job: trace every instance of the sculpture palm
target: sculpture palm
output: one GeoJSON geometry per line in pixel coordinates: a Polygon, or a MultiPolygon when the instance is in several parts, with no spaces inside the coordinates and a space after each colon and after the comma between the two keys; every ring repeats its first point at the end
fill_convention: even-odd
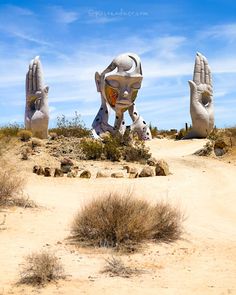
{"type": "Polygon", "coordinates": [[[204,56],[199,53],[197,53],[196,57],[193,77],[193,81],[189,80],[190,90],[190,110],[192,121],[192,129],[186,137],[187,138],[205,138],[212,130],[214,126],[214,120],[213,97],[213,93],[211,72],[207,60],[204,56]]]}
{"type": "Polygon", "coordinates": [[[26,98],[25,121],[25,125],[26,129],[31,130],[34,136],[41,138],[47,138],[48,136],[49,109],[48,108],[48,93],[49,87],[44,85],[43,74],[41,63],[39,57],[35,57],[30,63],[28,71],[26,75],[26,98]]]}

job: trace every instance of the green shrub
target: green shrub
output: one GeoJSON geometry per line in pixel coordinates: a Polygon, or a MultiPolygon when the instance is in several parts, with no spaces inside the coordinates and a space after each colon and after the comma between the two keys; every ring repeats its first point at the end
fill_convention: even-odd
{"type": "Polygon", "coordinates": [[[88,138],[83,138],[80,143],[80,148],[83,154],[87,160],[93,160],[100,159],[102,155],[103,151],[103,145],[101,141],[96,139],[88,138]]]}
{"type": "Polygon", "coordinates": [[[12,124],[11,124],[0,127],[0,137],[4,136],[8,136],[12,137],[13,136],[17,136],[18,132],[22,129],[22,126],[18,125],[20,124],[14,123],[12,124]]]}
{"type": "Polygon", "coordinates": [[[75,113],[75,117],[70,120],[66,119],[65,115],[64,115],[57,117],[57,124],[56,128],[49,129],[50,133],[55,133],[58,135],[57,136],[74,137],[82,138],[83,137],[91,137],[92,134],[90,129],[87,129],[84,124],[82,120],[81,121],[81,117],[76,111],[75,113]]]}
{"type": "Polygon", "coordinates": [[[32,136],[32,132],[28,130],[20,130],[17,134],[17,135],[20,139],[22,141],[28,141],[32,136]]]}
{"type": "Polygon", "coordinates": [[[122,140],[117,136],[112,136],[110,135],[103,138],[104,147],[103,151],[106,158],[107,159],[113,161],[119,161],[122,155],[122,148],[123,148],[122,144],[120,140],[122,140]]]}
{"type": "Polygon", "coordinates": [[[131,162],[135,161],[140,162],[148,160],[151,156],[151,155],[149,152],[149,148],[145,146],[145,142],[137,139],[135,139],[133,144],[128,146],[124,147],[123,152],[123,156],[126,161],[131,162]]]}

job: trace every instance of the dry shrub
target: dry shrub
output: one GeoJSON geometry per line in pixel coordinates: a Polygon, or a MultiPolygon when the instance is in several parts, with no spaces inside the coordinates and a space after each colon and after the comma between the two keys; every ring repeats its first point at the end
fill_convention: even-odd
{"type": "Polygon", "coordinates": [[[28,141],[32,136],[32,132],[28,130],[22,130],[18,132],[17,135],[20,139],[22,141],[28,141]]]}
{"type": "Polygon", "coordinates": [[[76,216],[72,225],[72,237],[74,241],[88,246],[110,247],[122,250],[134,251],[140,245],[142,241],[149,239],[151,240],[168,242],[173,241],[180,237],[182,230],[182,216],[179,210],[167,204],[161,203],[154,206],[145,201],[134,198],[130,192],[125,195],[120,193],[109,193],[102,197],[93,200],[81,209],[76,216]]]}
{"type": "Polygon", "coordinates": [[[117,276],[121,277],[128,278],[133,275],[136,275],[141,273],[141,270],[139,270],[135,268],[134,269],[126,266],[125,265],[121,259],[113,257],[106,259],[105,258],[106,264],[102,272],[103,273],[107,273],[111,276],[117,276]]]}
{"type": "Polygon", "coordinates": [[[65,277],[63,267],[59,259],[54,254],[47,251],[39,251],[41,252],[36,252],[29,255],[25,257],[25,262],[23,268],[20,273],[20,283],[23,284],[40,285],[44,285],[52,281],[56,281],[57,280],[65,277]]]}
{"type": "Polygon", "coordinates": [[[8,167],[4,164],[5,168],[0,167],[0,206],[8,205],[19,197],[19,195],[22,195],[22,190],[24,185],[24,181],[22,177],[12,168],[8,167]]]}
{"type": "Polygon", "coordinates": [[[95,199],[85,206],[76,216],[73,223],[72,230],[73,238],[80,242],[84,242],[86,244],[95,246],[112,247],[120,248],[121,247],[129,247],[131,243],[134,245],[147,237],[149,228],[147,216],[149,212],[148,202],[132,198],[131,193],[124,195],[117,193],[110,193],[102,197],[95,199]]]}
{"type": "Polygon", "coordinates": [[[173,206],[166,202],[160,202],[153,207],[153,214],[152,212],[153,220],[152,235],[153,239],[157,241],[170,242],[177,240],[181,237],[182,231],[182,221],[184,220],[184,216],[182,212],[178,208],[173,206]]]}

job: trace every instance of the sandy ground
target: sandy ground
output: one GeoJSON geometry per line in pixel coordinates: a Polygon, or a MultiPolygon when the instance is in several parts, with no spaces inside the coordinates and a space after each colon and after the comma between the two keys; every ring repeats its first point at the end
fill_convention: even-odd
{"type": "Polygon", "coordinates": [[[27,185],[25,191],[30,197],[44,207],[39,209],[22,209],[16,208],[6,210],[7,217],[5,226],[6,230],[0,230],[0,294],[71,294],[146,294],[178,294],[182,295],[197,294],[236,294],[236,180],[236,166],[211,158],[199,157],[190,155],[205,144],[205,140],[174,141],[165,139],[148,142],[154,157],[158,158],[164,158],[169,164],[172,175],[165,177],[160,177],[133,179],[92,179],[44,178],[27,172],[27,185]],[[124,190],[131,188],[138,197],[153,201],[164,199],[181,207],[187,218],[184,224],[185,230],[184,239],[172,244],[151,244],[145,245],[143,250],[135,254],[129,255],[122,255],[122,260],[129,266],[144,270],[143,274],[129,278],[112,277],[101,272],[105,262],[105,258],[111,257],[112,251],[104,249],[77,249],[66,240],[70,233],[70,225],[73,217],[80,207],[92,198],[110,190],[124,190]],[[49,284],[46,288],[37,289],[23,285],[17,286],[18,275],[24,256],[33,251],[41,249],[49,249],[56,252],[64,265],[68,276],[66,280],[62,280],[55,284],[49,284]]]}

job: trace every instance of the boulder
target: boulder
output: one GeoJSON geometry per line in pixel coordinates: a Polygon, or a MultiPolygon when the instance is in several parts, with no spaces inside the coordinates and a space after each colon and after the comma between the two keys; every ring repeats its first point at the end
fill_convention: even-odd
{"type": "Polygon", "coordinates": [[[33,173],[37,174],[38,175],[44,175],[44,170],[41,166],[35,165],[33,168],[33,173]]]}
{"type": "Polygon", "coordinates": [[[155,175],[154,170],[153,168],[149,166],[145,166],[142,170],[139,175],[139,177],[151,177],[155,175]]]}
{"type": "Polygon", "coordinates": [[[169,167],[166,161],[162,160],[159,160],[156,165],[155,170],[156,176],[166,176],[170,174],[169,169],[169,167]]]}
{"type": "Polygon", "coordinates": [[[130,166],[126,165],[125,166],[124,164],[123,169],[127,171],[127,173],[129,173],[131,168],[130,166]]]}
{"type": "Polygon", "coordinates": [[[91,178],[91,172],[89,170],[85,170],[80,174],[80,178],[87,178],[87,179],[91,178]]]}
{"type": "Polygon", "coordinates": [[[124,176],[123,172],[115,172],[111,174],[111,177],[114,178],[124,178],[124,176]]]}
{"type": "Polygon", "coordinates": [[[216,140],[214,144],[214,152],[216,156],[222,156],[226,153],[228,152],[229,147],[227,143],[223,138],[220,138],[216,140]]]}

